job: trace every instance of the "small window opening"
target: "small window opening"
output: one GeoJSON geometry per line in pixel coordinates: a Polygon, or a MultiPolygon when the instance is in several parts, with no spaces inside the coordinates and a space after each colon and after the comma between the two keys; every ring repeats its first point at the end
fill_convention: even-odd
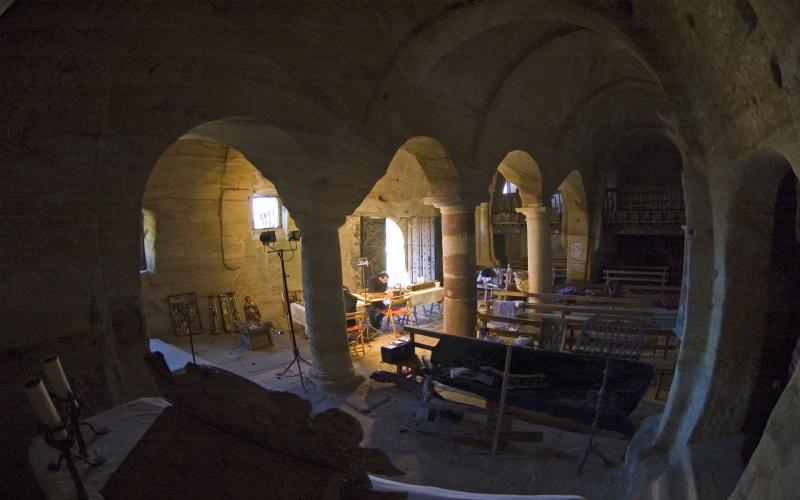
{"type": "Polygon", "coordinates": [[[551,207],[553,211],[559,214],[563,213],[563,198],[561,192],[557,192],[551,196],[551,207]]]}
{"type": "Polygon", "coordinates": [[[281,227],[281,206],[278,197],[272,196],[254,196],[252,199],[253,230],[274,229],[281,227]]]}
{"type": "Polygon", "coordinates": [[[507,180],[504,182],[502,194],[507,195],[508,195],[517,193],[518,189],[518,187],[513,183],[507,180]]]}
{"type": "Polygon", "coordinates": [[[154,213],[146,209],[142,209],[142,230],[140,240],[140,273],[156,273],[156,258],[155,254],[156,234],[156,222],[154,213]]]}

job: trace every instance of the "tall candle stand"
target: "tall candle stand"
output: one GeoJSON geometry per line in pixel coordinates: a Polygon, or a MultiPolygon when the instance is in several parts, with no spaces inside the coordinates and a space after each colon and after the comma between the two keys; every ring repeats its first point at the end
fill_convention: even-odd
{"type": "MultiPolygon", "coordinates": [[[[88,426],[96,436],[108,433],[107,429],[96,429],[88,423],[81,423],[80,419],[82,407],[79,400],[79,392],[80,384],[73,381],[72,385],[64,373],[62,365],[58,356],[49,356],[42,361],[42,368],[50,389],[47,394],[40,394],[40,398],[49,398],[56,404],[61,421],[66,423],[66,426],[78,444],[80,457],[91,465],[98,465],[105,462],[104,458],[98,457],[91,460],[81,431],[82,424],[88,426]]],[[[47,423],[51,426],[56,426],[51,422],[47,423]]]]}
{"type": "Polygon", "coordinates": [[[52,471],[60,470],[61,462],[65,460],[69,472],[75,486],[77,495],[80,500],[84,500],[89,498],[86,490],[78,471],[72,454],[71,449],[75,441],[74,436],[68,427],[63,425],[57,428],[53,428],[43,424],[40,421],[39,426],[41,430],[46,444],[60,452],[57,462],[53,462],[48,465],[48,469],[52,471]],[[67,439],[58,439],[55,435],[66,431],[67,439]]]}
{"type": "MultiPolygon", "coordinates": [[[[69,391],[66,398],[62,398],[54,394],[49,394],[56,404],[61,414],[65,416],[66,426],[78,445],[79,455],[87,464],[94,466],[105,463],[105,458],[98,456],[90,457],[81,429],[82,426],[86,426],[96,435],[103,435],[109,433],[109,429],[100,427],[96,428],[91,424],[87,422],[81,422],[82,407],[77,396],[74,392],[69,391]]],[[[72,384],[77,387],[78,384],[72,384]]]]}
{"type": "MultiPolygon", "coordinates": [[[[47,445],[59,451],[59,457],[56,462],[49,464],[48,469],[56,472],[60,467],[62,461],[66,461],[69,472],[75,485],[78,498],[85,500],[88,496],[76,467],[71,449],[75,442],[75,435],[72,431],[69,422],[65,425],[63,416],[59,414],[41,378],[33,377],[25,382],[23,387],[33,408],[37,423],[43,435],[43,439],[47,445]]],[[[65,378],[59,377],[59,388],[68,384],[65,378]]]]}

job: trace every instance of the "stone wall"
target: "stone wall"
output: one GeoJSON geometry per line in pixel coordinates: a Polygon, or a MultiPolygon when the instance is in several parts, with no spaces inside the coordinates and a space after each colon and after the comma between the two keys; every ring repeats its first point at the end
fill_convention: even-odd
{"type": "MultiPolygon", "coordinates": [[[[283,309],[280,262],[276,254],[266,254],[259,239],[260,232],[252,229],[250,199],[253,194],[264,195],[277,194],[275,187],[267,180],[236,150],[215,142],[189,139],[176,142],[158,161],[149,180],[143,203],[144,208],[154,214],[157,230],[155,245],[156,271],[142,273],[142,295],[147,332],[150,338],[174,339],[168,308],[169,295],[196,292],[204,333],[211,330],[207,295],[236,291],[240,311],[246,295],[252,296],[261,309],[262,317],[285,327],[286,321],[283,309]]],[[[301,290],[300,256],[299,252],[286,264],[289,290],[301,290]]]]}
{"type": "Polygon", "coordinates": [[[794,374],[772,413],[759,444],[729,500],[761,499],[784,500],[800,498],[800,485],[798,485],[797,472],[800,468],[800,457],[796,443],[791,437],[800,435],[800,419],[797,412],[800,407],[800,370],[795,370],[794,374]]]}

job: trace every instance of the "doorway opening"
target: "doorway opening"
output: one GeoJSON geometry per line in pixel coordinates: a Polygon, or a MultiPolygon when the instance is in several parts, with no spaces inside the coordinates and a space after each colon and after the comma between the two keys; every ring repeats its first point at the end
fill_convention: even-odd
{"type": "Polygon", "coordinates": [[[402,287],[410,283],[408,270],[406,264],[405,239],[402,231],[398,224],[387,217],[385,220],[385,231],[386,239],[385,243],[386,259],[386,271],[389,275],[389,281],[388,285],[391,287],[402,287]]]}
{"type": "Polygon", "coordinates": [[[751,447],[745,450],[745,457],[749,458],[764,431],[769,418],[792,374],[792,357],[797,349],[800,332],[797,327],[800,322],[800,292],[796,285],[800,277],[800,244],[797,237],[798,191],[798,179],[790,170],[783,179],[777,193],[770,258],[768,302],[768,319],[767,330],[759,363],[760,368],[747,413],[741,431],[750,438],[751,447]]]}

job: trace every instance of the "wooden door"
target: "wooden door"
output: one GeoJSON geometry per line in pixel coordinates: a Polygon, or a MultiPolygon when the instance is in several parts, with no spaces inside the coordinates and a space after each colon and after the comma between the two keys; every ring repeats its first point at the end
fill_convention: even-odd
{"type": "Polygon", "coordinates": [[[409,220],[408,230],[407,253],[409,264],[410,278],[412,282],[416,282],[417,278],[421,277],[426,281],[432,281],[437,279],[437,263],[439,259],[436,250],[436,229],[435,218],[429,217],[415,217],[409,220]]]}

